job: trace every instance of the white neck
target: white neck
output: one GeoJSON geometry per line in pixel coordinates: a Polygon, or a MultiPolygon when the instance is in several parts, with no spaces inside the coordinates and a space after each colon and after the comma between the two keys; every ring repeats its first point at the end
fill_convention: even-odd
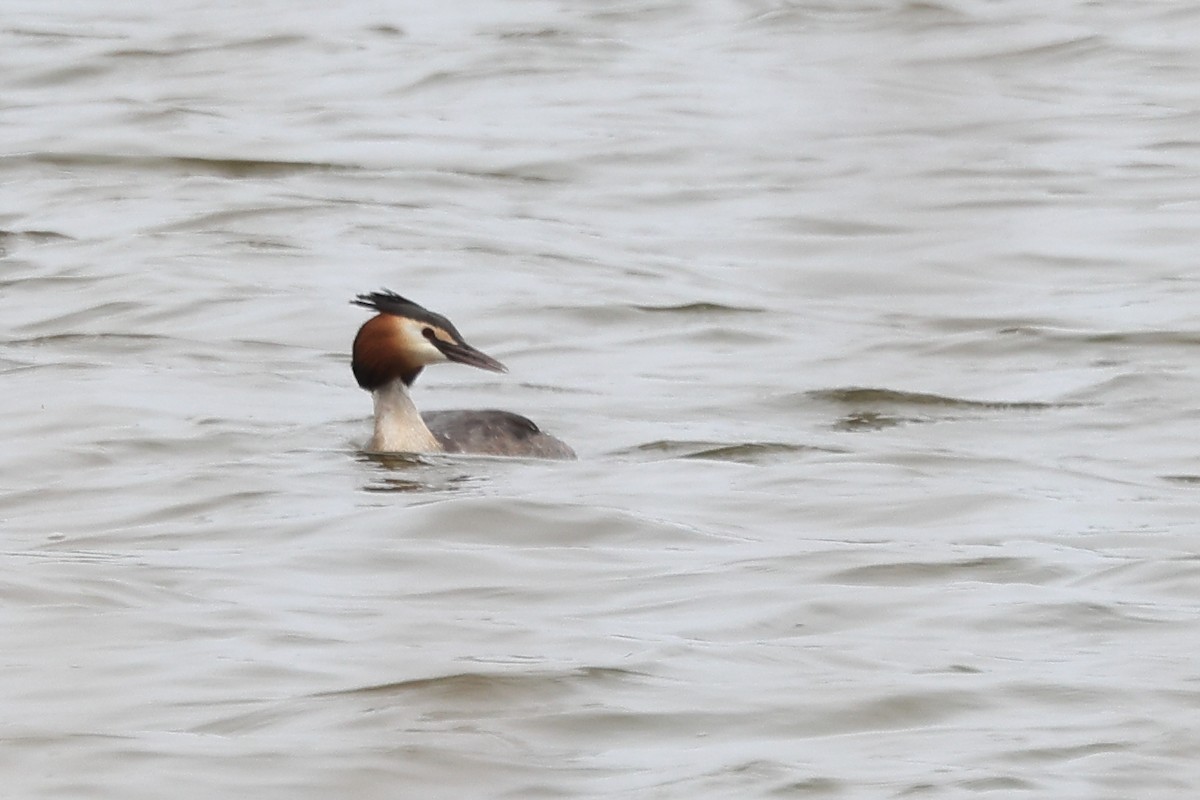
{"type": "Polygon", "coordinates": [[[424,423],[412,400],[407,387],[399,378],[372,392],[375,419],[374,434],[366,449],[372,452],[403,452],[416,453],[441,452],[443,448],[424,423]]]}

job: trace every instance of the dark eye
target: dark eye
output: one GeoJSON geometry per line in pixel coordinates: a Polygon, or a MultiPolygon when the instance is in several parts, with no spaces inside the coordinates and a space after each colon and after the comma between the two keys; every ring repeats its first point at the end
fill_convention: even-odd
{"type": "Polygon", "coordinates": [[[429,327],[425,327],[422,331],[422,335],[427,339],[433,341],[436,337],[435,333],[433,329],[429,327]]]}

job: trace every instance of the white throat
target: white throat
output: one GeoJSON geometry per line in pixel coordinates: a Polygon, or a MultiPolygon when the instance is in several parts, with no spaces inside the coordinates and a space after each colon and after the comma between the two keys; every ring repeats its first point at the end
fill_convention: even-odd
{"type": "Polygon", "coordinates": [[[375,421],[374,434],[366,449],[372,452],[401,452],[416,453],[441,452],[443,448],[424,423],[403,381],[395,379],[382,387],[372,391],[375,421]]]}

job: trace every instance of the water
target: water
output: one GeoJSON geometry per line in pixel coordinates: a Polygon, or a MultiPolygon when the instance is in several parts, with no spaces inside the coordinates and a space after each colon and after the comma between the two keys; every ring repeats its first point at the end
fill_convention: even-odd
{"type": "Polygon", "coordinates": [[[930,797],[1179,798],[1197,789],[1199,589],[1195,225],[1199,184],[1197,9],[1183,3],[475,3],[470,6],[266,3],[234,9],[173,0],[122,12],[86,3],[10,4],[0,31],[3,452],[0,456],[0,770],[8,797],[930,797]],[[445,366],[423,374],[416,399],[424,408],[496,406],[524,412],[577,448],[570,464],[462,458],[372,459],[361,454],[371,404],[350,377],[347,347],[364,314],[347,301],[385,285],[449,316],[470,341],[510,365],[507,377],[445,366]]]}

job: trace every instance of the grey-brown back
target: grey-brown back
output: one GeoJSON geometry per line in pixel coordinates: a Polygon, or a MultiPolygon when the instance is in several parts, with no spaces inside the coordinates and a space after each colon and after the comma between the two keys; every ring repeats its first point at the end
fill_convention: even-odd
{"type": "Polygon", "coordinates": [[[421,413],[426,425],[448,453],[459,453],[552,459],[573,459],[577,456],[570,447],[557,438],[543,432],[529,419],[517,414],[500,410],[441,410],[421,413]]]}

